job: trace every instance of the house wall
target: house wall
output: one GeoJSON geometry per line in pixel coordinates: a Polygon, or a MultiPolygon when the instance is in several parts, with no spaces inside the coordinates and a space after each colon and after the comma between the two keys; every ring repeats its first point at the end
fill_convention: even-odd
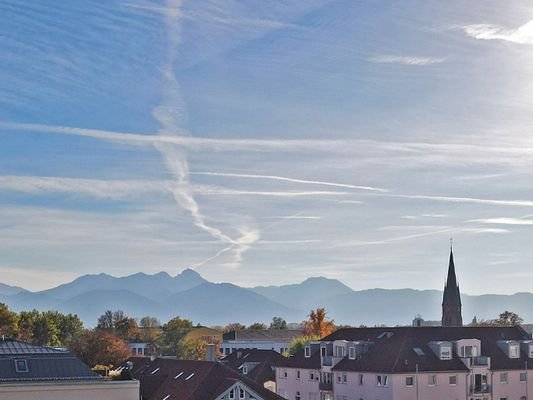
{"type": "Polygon", "coordinates": [[[498,400],[502,398],[506,398],[509,400],[515,399],[520,400],[523,395],[530,399],[533,394],[533,372],[528,370],[527,375],[527,382],[520,382],[520,373],[525,371],[525,369],[521,371],[517,370],[512,371],[493,371],[493,375],[492,380],[493,384],[492,388],[493,394],[493,399],[498,400]],[[500,383],[500,373],[507,372],[508,379],[508,383],[500,383]]]}
{"type": "Polygon", "coordinates": [[[140,394],[140,387],[138,381],[133,380],[131,381],[112,381],[64,383],[53,382],[41,383],[32,383],[28,382],[18,383],[3,383],[0,387],[0,400],[93,400],[97,399],[116,400],[139,400],[140,394]]]}
{"type": "Polygon", "coordinates": [[[288,399],[295,400],[297,392],[300,392],[301,400],[308,400],[310,393],[317,393],[317,400],[319,399],[319,381],[315,378],[320,375],[318,370],[303,369],[299,369],[279,367],[280,368],[276,368],[276,379],[277,393],[288,399]],[[313,371],[315,377],[314,381],[310,379],[310,372],[313,371]],[[300,371],[300,379],[297,378],[297,371],[300,371]],[[287,375],[285,378],[285,371],[287,375]]]}
{"type": "MultiPolygon", "coordinates": [[[[392,385],[393,383],[391,374],[387,376],[389,380],[387,386],[376,386],[376,373],[354,372],[347,372],[347,383],[338,383],[337,378],[338,374],[342,375],[342,372],[335,372],[334,378],[333,389],[334,399],[359,400],[359,399],[368,400],[392,400],[393,396],[392,385]],[[359,374],[363,374],[363,384],[359,385],[359,374]]],[[[379,374],[383,376],[388,374],[379,374]]]]}
{"type": "Polygon", "coordinates": [[[280,341],[224,341],[220,346],[225,355],[227,355],[237,349],[250,349],[269,350],[273,350],[281,354],[283,349],[289,350],[290,346],[290,342],[288,341],[278,342],[280,341]],[[224,349],[229,349],[229,353],[224,349]]]}
{"type": "Polygon", "coordinates": [[[416,374],[395,374],[392,379],[393,393],[393,400],[448,400],[465,399],[467,394],[467,373],[458,373],[454,371],[443,373],[419,373],[417,378],[416,374]],[[414,377],[414,387],[406,386],[406,378],[410,376],[414,377]],[[457,384],[453,385],[449,385],[449,378],[452,374],[457,377],[457,384]],[[429,376],[436,375],[436,385],[429,385],[429,376]],[[418,391],[417,388],[417,380],[418,382],[418,391]]]}

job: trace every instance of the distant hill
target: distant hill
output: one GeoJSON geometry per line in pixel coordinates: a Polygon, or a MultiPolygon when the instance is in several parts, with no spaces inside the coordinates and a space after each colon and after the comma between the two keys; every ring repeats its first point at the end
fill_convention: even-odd
{"type": "Polygon", "coordinates": [[[0,295],[13,295],[18,293],[25,292],[26,290],[22,288],[14,286],[7,285],[2,283],[0,283],[0,295]]]}
{"type": "MultiPolygon", "coordinates": [[[[442,292],[437,290],[390,289],[374,289],[355,291],[337,280],[320,277],[309,278],[298,284],[249,288],[245,288],[229,283],[210,283],[193,270],[188,269],[173,277],[164,272],[151,275],[139,273],[124,277],[115,277],[105,274],[81,276],[73,281],[41,292],[30,292],[23,289],[0,284],[0,300],[16,311],[36,309],[41,310],[56,310],[78,314],[87,326],[95,326],[98,317],[107,309],[115,310],[121,309],[133,317],[153,316],[164,322],[177,315],[205,325],[223,325],[233,322],[248,324],[255,322],[269,323],[274,316],[281,316],[289,322],[299,322],[305,320],[311,308],[324,307],[329,315],[337,324],[363,325],[408,325],[418,313],[426,320],[440,320],[442,292]]],[[[462,295],[464,323],[469,323],[475,315],[478,319],[495,319],[503,310],[511,310],[522,316],[526,322],[533,322],[533,293],[518,293],[511,295],[490,295],[474,296],[462,295]]]]}

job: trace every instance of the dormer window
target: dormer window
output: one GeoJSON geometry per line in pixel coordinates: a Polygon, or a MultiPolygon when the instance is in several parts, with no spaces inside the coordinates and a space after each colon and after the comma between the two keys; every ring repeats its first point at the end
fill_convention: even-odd
{"type": "Polygon", "coordinates": [[[349,347],[349,359],[353,359],[352,360],[356,358],[356,354],[355,347],[349,347]]]}
{"type": "Polygon", "coordinates": [[[311,350],[310,346],[305,346],[304,350],[304,354],[305,358],[310,358],[311,356],[311,350]]]}
{"type": "Polygon", "coordinates": [[[520,353],[519,346],[518,344],[513,344],[509,345],[509,358],[518,358],[520,357],[520,353]]]}
{"type": "Polygon", "coordinates": [[[443,360],[451,360],[452,358],[452,351],[451,347],[447,346],[441,346],[440,349],[440,359],[443,360]]]}
{"type": "Polygon", "coordinates": [[[27,360],[23,359],[19,359],[15,360],[15,369],[17,373],[24,373],[29,372],[28,366],[27,364],[27,360]]]}
{"type": "Polygon", "coordinates": [[[529,347],[529,358],[533,358],[533,345],[530,344],[529,347]]]}
{"type": "Polygon", "coordinates": [[[467,345],[461,347],[461,356],[464,357],[475,357],[477,354],[477,349],[475,346],[467,345]]]}

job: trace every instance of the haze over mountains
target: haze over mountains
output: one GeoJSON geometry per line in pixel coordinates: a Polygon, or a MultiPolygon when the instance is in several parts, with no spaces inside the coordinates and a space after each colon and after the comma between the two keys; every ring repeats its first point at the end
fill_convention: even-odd
{"type": "MultiPolygon", "coordinates": [[[[273,316],[280,316],[291,322],[303,321],[312,308],[325,307],[329,316],[339,324],[364,325],[403,325],[410,324],[415,315],[420,314],[425,320],[440,320],[442,292],[437,290],[389,289],[374,289],[354,291],[339,281],[320,277],[310,278],[298,284],[277,286],[246,288],[228,283],[211,283],[192,270],[188,269],[173,277],[164,272],[153,275],[139,273],[124,277],[114,277],[106,274],[84,275],[69,283],[39,292],[31,292],[21,288],[0,284],[0,300],[16,311],[33,309],[58,311],[78,314],[87,326],[95,326],[98,317],[107,309],[121,309],[132,317],[154,316],[163,322],[177,315],[205,325],[224,325],[231,322],[251,323],[256,322],[270,322],[273,316]]],[[[526,322],[533,321],[533,293],[518,293],[511,295],[489,295],[474,296],[462,295],[464,319],[467,324],[475,315],[479,319],[494,319],[501,311],[511,310],[522,316],[526,322]]]]}

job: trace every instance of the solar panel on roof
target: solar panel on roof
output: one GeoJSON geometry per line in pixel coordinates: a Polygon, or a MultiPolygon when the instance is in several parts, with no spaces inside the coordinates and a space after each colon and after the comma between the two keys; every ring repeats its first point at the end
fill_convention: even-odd
{"type": "Polygon", "coordinates": [[[425,355],[424,351],[420,348],[418,347],[414,347],[413,349],[418,356],[423,356],[425,355]]]}

